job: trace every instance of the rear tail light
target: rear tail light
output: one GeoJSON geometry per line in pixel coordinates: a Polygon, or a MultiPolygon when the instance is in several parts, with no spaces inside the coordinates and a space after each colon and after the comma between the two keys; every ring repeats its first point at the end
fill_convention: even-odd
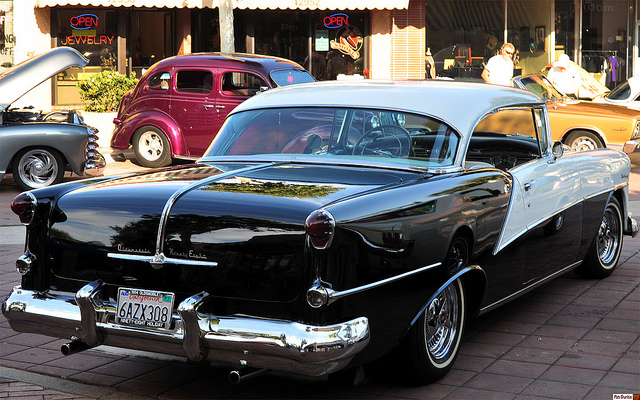
{"type": "Polygon", "coordinates": [[[34,195],[29,192],[24,192],[15,197],[12,202],[10,206],[11,210],[18,216],[22,224],[29,225],[33,219],[35,212],[37,204],[37,200],[34,195]]]}
{"type": "Polygon", "coordinates": [[[317,249],[325,249],[329,247],[333,238],[335,231],[335,219],[329,212],[322,210],[316,210],[307,217],[305,224],[305,230],[312,245],[317,249]]]}

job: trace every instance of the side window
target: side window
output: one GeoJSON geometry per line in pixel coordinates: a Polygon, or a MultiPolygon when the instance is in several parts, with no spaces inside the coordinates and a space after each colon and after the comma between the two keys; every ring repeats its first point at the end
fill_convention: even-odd
{"type": "Polygon", "coordinates": [[[207,94],[211,92],[213,87],[213,75],[210,71],[202,70],[182,70],[177,73],[176,82],[176,88],[178,92],[196,93],[207,94]]]}
{"type": "MultiPolygon", "coordinates": [[[[544,127],[541,109],[519,108],[515,109],[503,109],[488,115],[477,125],[473,132],[465,160],[469,162],[484,162],[506,171],[519,165],[528,162],[541,156],[540,145],[538,138],[538,132],[543,132],[544,127]]],[[[542,147],[546,149],[545,142],[542,147]]]]}
{"type": "Polygon", "coordinates": [[[252,74],[241,72],[225,72],[222,77],[222,89],[223,94],[233,96],[252,96],[256,94],[260,91],[260,87],[267,86],[267,83],[258,76],[252,74]]]}
{"type": "Polygon", "coordinates": [[[149,81],[149,89],[154,90],[158,90],[165,91],[169,89],[170,75],[168,72],[160,72],[152,77],[149,81]]]}

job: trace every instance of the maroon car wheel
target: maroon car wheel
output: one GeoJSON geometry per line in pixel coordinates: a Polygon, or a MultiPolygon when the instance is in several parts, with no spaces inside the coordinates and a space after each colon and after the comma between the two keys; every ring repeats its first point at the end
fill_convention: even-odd
{"type": "Polygon", "coordinates": [[[136,157],[138,161],[142,166],[155,168],[170,165],[171,163],[171,154],[169,142],[164,134],[157,128],[149,126],[145,126],[137,130],[133,137],[133,146],[136,157]]]}

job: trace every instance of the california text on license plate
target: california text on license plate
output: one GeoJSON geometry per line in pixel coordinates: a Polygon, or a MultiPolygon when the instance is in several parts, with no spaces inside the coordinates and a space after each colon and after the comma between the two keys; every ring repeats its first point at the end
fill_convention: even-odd
{"type": "Polygon", "coordinates": [[[146,327],[163,328],[170,328],[174,299],[174,293],[140,289],[119,288],[118,293],[118,300],[115,320],[117,324],[146,327]]]}

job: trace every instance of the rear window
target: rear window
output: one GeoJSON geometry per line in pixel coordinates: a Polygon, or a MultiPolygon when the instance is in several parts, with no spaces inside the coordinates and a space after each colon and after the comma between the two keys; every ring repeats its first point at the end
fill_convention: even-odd
{"type": "Polygon", "coordinates": [[[271,79],[275,82],[277,86],[285,86],[295,84],[315,82],[315,79],[308,72],[303,70],[289,69],[281,69],[279,70],[273,70],[270,74],[271,79]]]}
{"type": "Polygon", "coordinates": [[[210,71],[202,70],[183,70],[178,72],[176,80],[176,88],[178,92],[199,93],[205,94],[211,92],[213,87],[213,75],[210,71]]]}

